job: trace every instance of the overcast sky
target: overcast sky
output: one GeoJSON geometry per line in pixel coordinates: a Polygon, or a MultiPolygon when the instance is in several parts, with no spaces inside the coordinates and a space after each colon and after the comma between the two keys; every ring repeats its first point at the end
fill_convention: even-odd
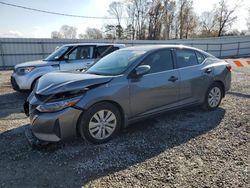
{"type": "MultiPolygon", "coordinates": [[[[101,29],[104,24],[112,22],[112,20],[104,20],[90,19],[76,18],[53,15],[31,11],[13,7],[8,6],[0,4],[0,37],[25,37],[46,38],[50,38],[51,34],[51,31],[58,30],[64,24],[73,26],[78,28],[77,33],[84,33],[87,27],[95,27],[101,29]]],[[[113,0],[0,0],[0,1],[29,7],[39,9],[50,11],[63,13],[80,15],[87,16],[95,16],[99,17],[108,16],[107,9],[108,11],[108,6],[113,0]]],[[[242,0],[242,5],[240,9],[235,13],[238,17],[237,21],[232,27],[239,30],[246,30],[246,20],[248,16],[248,11],[247,11],[250,7],[250,0],[242,0]]],[[[218,2],[220,0],[193,0],[194,4],[194,8],[195,12],[199,15],[204,11],[208,11],[213,8],[213,4],[218,2]]],[[[230,5],[232,5],[237,1],[233,0],[228,0],[230,5]]],[[[122,3],[125,0],[121,0],[122,3]]]]}

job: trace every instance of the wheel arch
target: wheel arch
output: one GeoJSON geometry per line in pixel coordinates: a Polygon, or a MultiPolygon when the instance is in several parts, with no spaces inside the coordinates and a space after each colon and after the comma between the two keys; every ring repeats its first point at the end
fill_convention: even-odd
{"type": "Polygon", "coordinates": [[[212,83],[217,83],[221,86],[222,90],[222,97],[225,97],[225,86],[223,82],[219,80],[216,80],[212,83]]]}
{"type": "MultiPolygon", "coordinates": [[[[112,100],[104,100],[96,102],[95,103],[88,107],[89,108],[90,108],[95,105],[97,104],[107,102],[105,103],[110,103],[116,107],[117,107],[117,108],[119,111],[121,115],[122,123],[122,128],[125,128],[126,126],[126,120],[124,111],[120,104],[112,100]]],[[[82,112],[77,121],[76,131],[76,135],[78,136],[80,135],[79,130],[81,116],[83,115],[86,110],[87,112],[87,109],[82,109],[82,112]]]]}
{"type": "Polygon", "coordinates": [[[37,81],[37,80],[43,75],[39,76],[33,80],[33,81],[31,85],[30,90],[33,90],[37,81]]]}

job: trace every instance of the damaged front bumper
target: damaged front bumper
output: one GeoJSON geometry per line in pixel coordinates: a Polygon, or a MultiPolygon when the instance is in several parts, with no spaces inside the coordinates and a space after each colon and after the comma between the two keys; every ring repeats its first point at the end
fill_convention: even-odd
{"type": "MultiPolygon", "coordinates": [[[[50,142],[57,142],[68,137],[75,136],[77,133],[77,122],[82,112],[81,110],[71,107],[66,108],[60,111],[55,112],[43,113],[40,112],[36,110],[36,105],[29,104],[28,102],[25,102],[24,107],[25,114],[29,116],[31,124],[30,128],[33,136],[37,139],[41,141],[50,142]]],[[[26,138],[28,134],[31,135],[27,132],[26,138]]]]}
{"type": "Polygon", "coordinates": [[[50,143],[43,141],[42,141],[36,138],[33,133],[32,130],[31,125],[29,125],[25,130],[25,135],[30,145],[34,148],[41,148],[46,146],[50,143]]]}

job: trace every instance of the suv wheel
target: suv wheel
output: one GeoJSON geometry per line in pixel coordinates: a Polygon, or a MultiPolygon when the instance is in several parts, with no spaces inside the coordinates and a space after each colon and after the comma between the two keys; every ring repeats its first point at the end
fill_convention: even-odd
{"type": "Polygon", "coordinates": [[[217,108],[220,104],[222,99],[223,93],[223,92],[222,88],[220,84],[215,82],[215,83],[212,84],[209,88],[206,94],[205,100],[203,106],[204,109],[207,110],[213,110],[217,108]]]}
{"type": "Polygon", "coordinates": [[[79,130],[81,137],[86,139],[88,141],[93,143],[98,144],[104,143],[108,141],[120,130],[121,124],[121,115],[117,107],[110,103],[104,102],[96,104],[89,109],[85,112],[84,112],[79,121],[79,130]]]}

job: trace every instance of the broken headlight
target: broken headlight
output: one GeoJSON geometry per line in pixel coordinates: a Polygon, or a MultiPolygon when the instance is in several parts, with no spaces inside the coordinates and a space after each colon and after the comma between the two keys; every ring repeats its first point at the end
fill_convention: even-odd
{"type": "Polygon", "coordinates": [[[41,112],[54,112],[62,110],[68,107],[72,107],[76,105],[76,103],[82,98],[80,97],[76,97],[78,98],[74,98],[61,101],[55,102],[44,103],[36,107],[37,110],[41,112]]]}

